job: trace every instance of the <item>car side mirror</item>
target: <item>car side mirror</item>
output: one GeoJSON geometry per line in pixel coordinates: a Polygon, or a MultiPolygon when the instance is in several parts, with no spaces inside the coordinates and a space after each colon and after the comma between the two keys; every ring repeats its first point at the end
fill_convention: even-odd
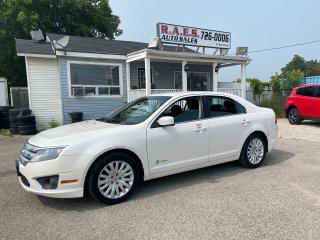
{"type": "Polygon", "coordinates": [[[159,125],[163,127],[168,126],[173,126],[175,123],[174,118],[171,116],[164,116],[162,117],[157,121],[159,125]]]}

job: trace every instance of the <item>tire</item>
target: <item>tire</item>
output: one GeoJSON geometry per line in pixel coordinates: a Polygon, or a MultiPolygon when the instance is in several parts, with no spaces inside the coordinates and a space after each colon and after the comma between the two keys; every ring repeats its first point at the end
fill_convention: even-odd
{"type": "Polygon", "coordinates": [[[104,203],[111,204],[116,204],[125,201],[131,195],[139,181],[140,177],[138,167],[134,159],[126,154],[122,153],[113,153],[107,155],[103,157],[99,160],[93,165],[88,173],[87,183],[88,191],[93,198],[104,203]],[[111,175],[111,167],[113,164],[114,168],[119,170],[122,168],[129,169],[125,172],[118,171],[116,176],[115,172],[111,175]],[[102,181],[109,181],[109,183],[98,185],[99,179],[102,183],[102,181]],[[116,161],[118,164],[118,168],[116,168],[116,161]],[[107,168],[108,172],[103,169],[107,168]],[[112,193],[115,195],[112,197],[112,193]],[[125,178],[127,180],[122,180],[125,178]]]}
{"type": "Polygon", "coordinates": [[[32,111],[33,110],[27,109],[20,109],[20,113],[19,116],[27,116],[31,115],[32,111]]]}
{"type": "Polygon", "coordinates": [[[18,126],[18,128],[19,132],[30,131],[36,131],[36,126],[34,125],[30,125],[26,126],[18,126]]]}
{"type": "Polygon", "coordinates": [[[10,121],[10,128],[17,128],[18,130],[18,121],[10,121]]]}
{"type": "Polygon", "coordinates": [[[29,116],[19,116],[18,119],[19,126],[22,126],[35,125],[36,121],[35,123],[35,116],[31,115],[29,116]]]}
{"type": "Polygon", "coordinates": [[[264,161],[267,149],[267,144],[265,138],[260,134],[253,134],[248,137],[243,146],[240,157],[239,161],[241,165],[247,168],[256,168],[260,166],[263,162],[264,161]]]}
{"type": "Polygon", "coordinates": [[[0,106],[0,112],[7,112],[13,107],[10,106],[0,106]]]}
{"type": "Polygon", "coordinates": [[[34,130],[23,131],[19,131],[19,134],[22,135],[33,135],[37,133],[37,132],[34,128],[34,130]]]}
{"type": "Polygon", "coordinates": [[[10,125],[8,121],[4,122],[3,121],[0,127],[0,129],[9,129],[10,127],[10,125]]]}
{"type": "Polygon", "coordinates": [[[9,115],[9,121],[12,122],[18,122],[17,116],[13,116],[9,115]]]}
{"type": "Polygon", "coordinates": [[[4,119],[9,120],[9,112],[1,112],[2,119],[4,119]]]}
{"type": "Polygon", "coordinates": [[[302,120],[299,114],[299,112],[297,108],[293,107],[291,107],[288,111],[288,115],[287,113],[289,123],[293,125],[297,125],[301,124],[302,120]]]}
{"type": "Polygon", "coordinates": [[[10,109],[9,112],[9,117],[15,117],[15,118],[20,114],[21,110],[19,109],[10,109]]]}

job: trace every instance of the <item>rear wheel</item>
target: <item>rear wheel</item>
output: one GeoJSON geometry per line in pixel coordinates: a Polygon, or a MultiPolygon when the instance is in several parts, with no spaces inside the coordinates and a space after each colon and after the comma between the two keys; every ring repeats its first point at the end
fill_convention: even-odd
{"type": "Polygon", "coordinates": [[[250,136],[249,136],[244,145],[241,153],[240,160],[241,165],[245,167],[251,168],[255,168],[259,167],[262,163],[265,157],[267,147],[266,146],[266,141],[264,137],[259,134],[254,134],[250,136]]]}
{"type": "Polygon", "coordinates": [[[298,108],[293,107],[289,109],[288,112],[288,120],[290,124],[295,124],[293,125],[300,124],[301,124],[302,120],[297,109],[298,108]]]}
{"type": "Polygon", "coordinates": [[[90,194],[96,199],[102,202],[109,204],[114,204],[119,203],[126,200],[131,195],[135,188],[138,182],[139,178],[139,173],[137,165],[135,161],[129,156],[125,154],[121,153],[113,153],[103,157],[97,162],[94,165],[90,171],[88,177],[88,189],[90,194]]]}

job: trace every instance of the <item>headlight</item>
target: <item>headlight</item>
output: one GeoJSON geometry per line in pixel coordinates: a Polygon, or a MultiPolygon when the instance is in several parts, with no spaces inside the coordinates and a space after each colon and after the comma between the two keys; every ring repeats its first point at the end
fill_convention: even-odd
{"type": "Polygon", "coordinates": [[[30,162],[36,162],[49,160],[56,159],[65,147],[57,147],[55,148],[40,148],[36,150],[32,157],[30,162]]]}

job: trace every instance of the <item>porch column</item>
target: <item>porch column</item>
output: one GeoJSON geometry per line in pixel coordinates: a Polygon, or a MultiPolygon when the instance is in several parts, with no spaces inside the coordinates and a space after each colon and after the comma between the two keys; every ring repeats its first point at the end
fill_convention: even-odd
{"type": "Polygon", "coordinates": [[[241,64],[241,97],[245,99],[246,99],[246,64],[241,64]]]}
{"type": "Polygon", "coordinates": [[[185,67],[187,63],[187,61],[183,61],[182,64],[182,87],[183,91],[187,91],[187,72],[185,71],[185,67]]]}
{"type": "Polygon", "coordinates": [[[216,91],[214,92],[218,91],[218,73],[215,71],[218,64],[217,63],[213,63],[212,68],[212,72],[213,80],[212,85],[213,91],[216,91]]]}
{"type": "Polygon", "coordinates": [[[131,101],[130,96],[131,85],[130,74],[130,63],[126,63],[126,73],[127,89],[127,102],[130,102],[131,101]]]}
{"type": "Polygon", "coordinates": [[[146,96],[151,95],[151,78],[150,63],[150,59],[151,58],[147,57],[145,59],[145,86],[146,96]]]}

